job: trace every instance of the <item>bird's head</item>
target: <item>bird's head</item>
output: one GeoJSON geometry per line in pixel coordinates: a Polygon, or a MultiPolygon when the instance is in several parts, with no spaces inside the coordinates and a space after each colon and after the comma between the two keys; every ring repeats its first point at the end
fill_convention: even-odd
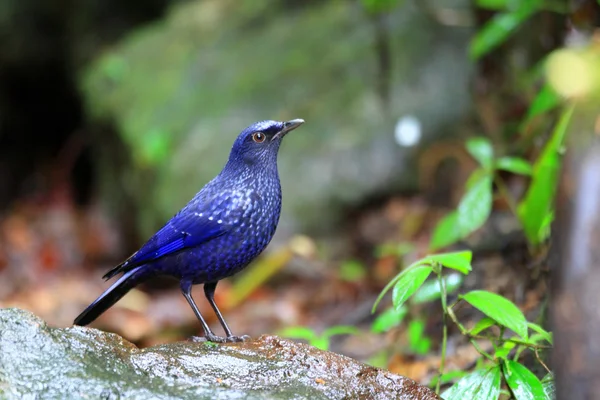
{"type": "Polygon", "coordinates": [[[290,121],[284,122],[268,120],[257,122],[249,126],[242,131],[234,143],[231,152],[229,162],[242,163],[246,165],[263,165],[276,163],[277,154],[281,141],[286,134],[303,124],[305,120],[299,119],[295,119],[290,121]]]}

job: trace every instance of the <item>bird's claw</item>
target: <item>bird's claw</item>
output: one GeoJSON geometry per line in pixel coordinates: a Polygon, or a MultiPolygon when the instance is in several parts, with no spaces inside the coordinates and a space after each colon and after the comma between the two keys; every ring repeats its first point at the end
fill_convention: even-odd
{"type": "Polygon", "coordinates": [[[212,334],[208,334],[203,336],[193,336],[189,339],[194,342],[207,342],[220,343],[224,343],[228,341],[227,337],[223,337],[212,334]]]}
{"type": "Polygon", "coordinates": [[[242,342],[246,341],[250,339],[250,336],[248,335],[243,335],[239,336],[231,335],[233,336],[229,336],[226,338],[227,342],[231,342],[233,343],[238,342],[242,342]]]}
{"type": "Polygon", "coordinates": [[[225,343],[232,343],[243,342],[250,339],[250,336],[246,335],[236,336],[234,335],[226,337],[217,336],[217,335],[211,333],[209,334],[205,334],[205,336],[194,336],[190,338],[191,341],[196,342],[202,342],[225,343]]]}

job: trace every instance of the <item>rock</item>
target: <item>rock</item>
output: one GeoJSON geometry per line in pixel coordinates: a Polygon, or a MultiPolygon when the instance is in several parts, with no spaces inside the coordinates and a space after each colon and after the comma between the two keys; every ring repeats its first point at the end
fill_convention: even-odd
{"type": "MultiPolygon", "coordinates": [[[[353,207],[369,198],[415,188],[414,149],[400,146],[394,136],[395,123],[408,115],[417,119],[421,127],[421,143],[452,134],[472,108],[468,84],[472,66],[465,53],[472,34],[471,29],[445,26],[435,21],[414,2],[405,2],[380,20],[379,28],[357,2],[300,2],[303,6],[282,6],[288,2],[258,1],[238,6],[237,2],[218,0],[198,0],[176,4],[166,18],[132,34],[101,56],[83,75],[81,85],[91,116],[114,121],[134,159],[132,167],[106,179],[113,191],[116,182],[127,182],[123,190],[135,197],[144,237],[152,233],[222,168],[238,131],[256,120],[303,118],[308,122],[283,143],[279,161],[284,200],[279,234],[301,230],[318,233],[331,229],[347,207],[353,207]],[[386,39],[387,56],[380,53],[378,30],[386,39]],[[383,67],[381,57],[388,61],[383,67]]],[[[443,0],[438,6],[468,9],[468,0],[443,0]]],[[[115,163],[110,154],[105,162],[115,163]]]]}
{"type": "Polygon", "coordinates": [[[349,399],[439,399],[432,391],[407,378],[360,363],[347,357],[319,350],[311,346],[272,336],[263,336],[245,343],[220,345],[203,342],[180,342],[141,349],[117,335],[86,327],[52,328],[29,312],[17,309],[0,309],[0,398],[79,399],[349,399]]]}

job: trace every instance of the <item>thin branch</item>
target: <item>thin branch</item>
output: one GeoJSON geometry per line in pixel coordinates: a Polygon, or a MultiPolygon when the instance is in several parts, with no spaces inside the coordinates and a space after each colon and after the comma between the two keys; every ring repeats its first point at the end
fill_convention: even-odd
{"type": "Polygon", "coordinates": [[[439,265],[436,271],[441,292],[441,300],[443,311],[443,334],[441,354],[438,379],[436,385],[436,394],[439,395],[441,386],[442,376],[444,372],[446,355],[447,349],[447,338],[448,334],[447,319],[448,312],[447,303],[447,291],[444,279],[443,280],[442,269],[439,265]]]}

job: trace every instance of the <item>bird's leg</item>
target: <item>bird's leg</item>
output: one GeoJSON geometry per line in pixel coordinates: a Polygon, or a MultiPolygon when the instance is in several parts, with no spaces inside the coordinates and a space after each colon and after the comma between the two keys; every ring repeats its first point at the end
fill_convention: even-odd
{"type": "Polygon", "coordinates": [[[215,302],[214,297],[215,289],[216,291],[217,282],[210,282],[204,284],[204,290],[206,297],[208,300],[219,320],[227,336],[227,341],[232,342],[242,342],[250,338],[248,335],[234,336],[231,331],[222,315],[215,302]]]}
{"type": "Polygon", "coordinates": [[[207,341],[216,342],[222,343],[227,341],[227,338],[221,337],[214,334],[202,316],[193,299],[191,295],[191,291],[192,285],[189,281],[182,280],[180,284],[181,291],[186,299],[193,310],[196,316],[202,325],[205,334],[204,336],[207,341]]]}

